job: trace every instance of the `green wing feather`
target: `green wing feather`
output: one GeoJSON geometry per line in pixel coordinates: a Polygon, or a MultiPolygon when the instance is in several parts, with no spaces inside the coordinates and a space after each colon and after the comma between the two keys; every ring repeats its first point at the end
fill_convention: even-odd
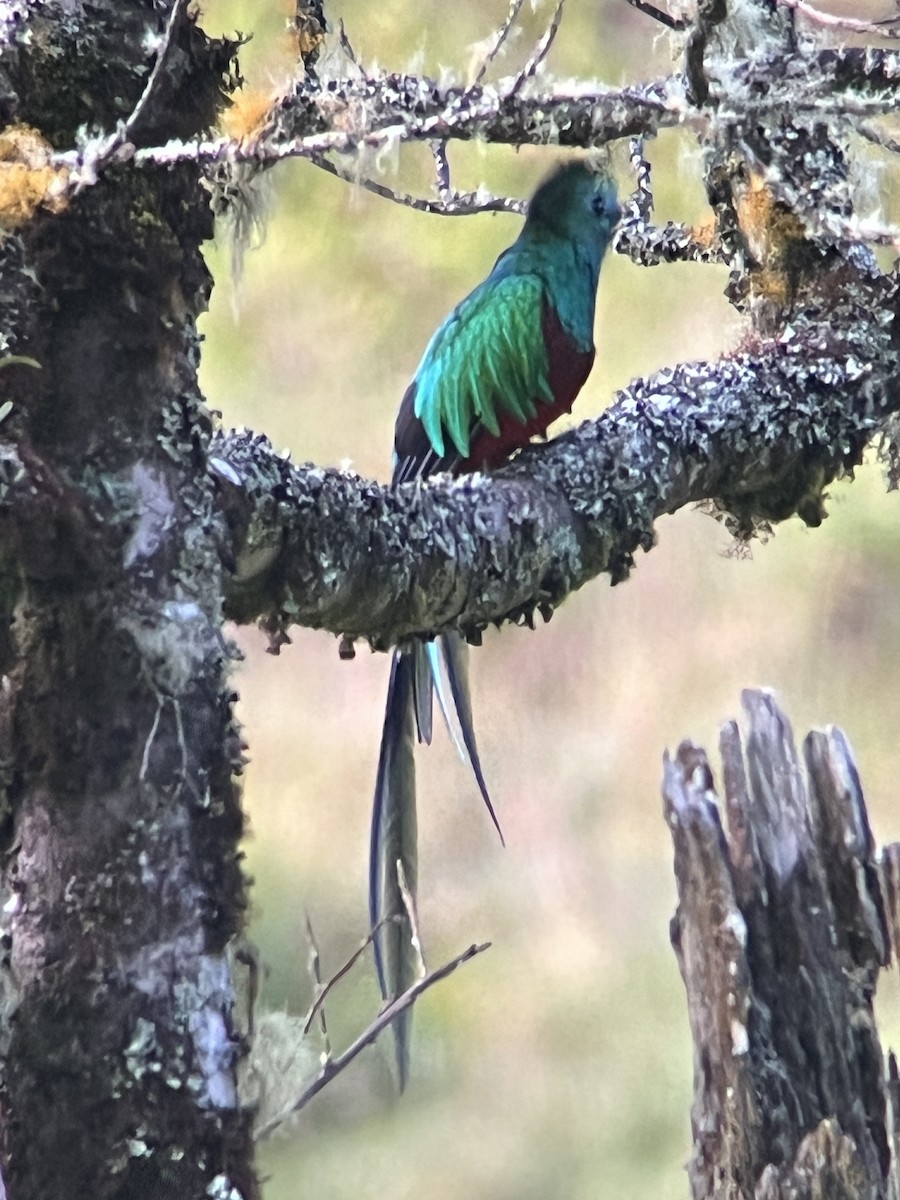
{"type": "Polygon", "coordinates": [[[495,437],[500,432],[499,416],[504,410],[524,424],[536,415],[535,398],[553,402],[549,381],[549,365],[542,325],[544,284],[538,275],[524,274],[497,279],[490,277],[470,294],[441,325],[427,347],[416,376],[415,415],[419,418],[437,455],[444,458],[447,435],[462,458],[467,458],[472,430],[480,423],[495,437]]]}

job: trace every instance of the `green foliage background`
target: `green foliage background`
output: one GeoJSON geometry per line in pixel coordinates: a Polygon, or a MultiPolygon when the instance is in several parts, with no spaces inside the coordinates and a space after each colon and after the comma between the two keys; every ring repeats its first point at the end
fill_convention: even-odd
{"type": "MultiPolygon", "coordinates": [[[[314,1194],[320,1200],[373,1195],[479,1200],[610,1197],[663,1200],[687,1195],[691,1053],[684,997],[667,931],[675,903],[670,844],[659,797],[662,752],[687,736],[714,751],[720,722],[738,712],[742,686],[774,686],[801,736],[811,725],[840,724],[856,748],[876,833],[885,841],[900,836],[896,799],[900,691],[894,682],[900,642],[898,504],[873,465],[831,489],[830,520],[812,532],[793,519],[748,557],[734,556],[724,528],[698,512],[682,512],[658,524],[659,545],[618,589],[599,581],[571,599],[545,628],[496,632],[473,657],[476,720],[485,766],[509,844],[501,850],[471,780],[442,735],[420,757],[421,925],[434,966],[477,939],[494,947],[429,994],[416,1010],[412,1082],[401,1100],[394,1093],[388,1040],[369,1051],[263,1152],[267,1200],[314,1194]]],[[[394,412],[431,331],[516,235],[518,218],[497,215],[450,219],[418,214],[335,180],[305,162],[287,162],[268,174],[269,213],[263,242],[246,255],[242,281],[234,284],[226,235],[207,254],[217,282],[208,318],[202,380],[208,400],[228,424],[247,424],[303,459],[388,479],[394,412]]],[[[303,1014],[310,1000],[304,921],[308,909],[330,974],[364,938],[368,824],[388,664],[382,655],[340,663],[333,638],[300,629],[278,659],[266,655],[261,633],[235,631],[247,659],[236,677],[252,760],[246,776],[249,870],[255,878],[252,932],[266,966],[265,1005],[303,1014]]],[[[643,270],[613,255],[604,268],[597,324],[598,364],[577,406],[576,419],[597,414],[629,379],[681,360],[713,357],[740,344],[742,321],[723,299],[724,271],[714,267],[674,266],[643,270]]],[[[364,63],[467,77],[475,45],[498,28],[507,0],[333,0],[328,15],[342,18],[364,63]]],[[[571,0],[548,66],[555,76],[619,84],[672,71],[676,49],[654,24],[619,1],[571,0]]],[[[254,33],[241,56],[249,86],[268,92],[282,85],[292,69],[284,27],[291,5],[267,0],[209,0],[202,21],[211,33],[254,33]]],[[[451,144],[454,184],[527,196],[560,153],[451,144]]],[[[699,157],[689,137],[673,131],[651,145],[659,219],[704,220],[699,157]]],[[[339,1048],[376,1013],[379,998],[368,961],[339,988],[328,1010],[333,1043],[339,1048]]],[[[364,169],[392,186],[426,195],[432,179],[431,157],[424,147],[408,147],[368,161],[364,169]]],[[[493,73],[509,74],[526,59],[553,6],[526,4],[524,32],[493,73]]],[[[900,1041],[896,978],[881,985],[885,1041],[900,1041]]],[[[623,155],[617,163],[623,192],[630,187],[623,155]]]]}

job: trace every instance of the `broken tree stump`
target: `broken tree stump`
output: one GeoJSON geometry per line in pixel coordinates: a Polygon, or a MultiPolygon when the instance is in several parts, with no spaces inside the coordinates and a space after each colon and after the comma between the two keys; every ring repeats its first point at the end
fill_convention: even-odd
{"type": "Polygon", "coordinates": [[[800,765],[790,724],[768,691],[746,691],[741,698],[750,726],[745,739],[733,720],[723,727],[720,741],[724,803],[718,800],[706,752],[686,740],[664,765],[664,811],[673,836],[679,903],[670,931],[687,994],[694,1053],[693,1150],[688,1169],[694,1200],[896,1200],[900,1192],[895,1150],[897,1071],[892,1054],[886,1070],[872,1009],[877,980],[897,946],[896,917],[900,911],[900,846],[889,846],[878,860],[850,744],[838,728],[807,734],[800,765]]]}

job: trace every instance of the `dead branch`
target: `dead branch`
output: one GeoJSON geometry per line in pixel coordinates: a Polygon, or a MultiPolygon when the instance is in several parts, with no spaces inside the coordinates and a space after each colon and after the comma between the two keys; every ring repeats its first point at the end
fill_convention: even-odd
{"type": "Polygon", "coordinates": [[[345,1051],[334,1057],[329,1057],[313,1080],[295,1099],[288,1109],[269,1119],[255,1130],[255,1138],[260,1141],[268,1137],[292,1115],[300,1111],[336,1076],[349,1066],[364,1048],[373,1044],[398,1016],[412,1007],[423,993],[450,975],[465,963],[490,948],[490,942],[471,946],[451,960],[424,975],[381,1011],[371,1025],[359,1035],[345,1051]]]}

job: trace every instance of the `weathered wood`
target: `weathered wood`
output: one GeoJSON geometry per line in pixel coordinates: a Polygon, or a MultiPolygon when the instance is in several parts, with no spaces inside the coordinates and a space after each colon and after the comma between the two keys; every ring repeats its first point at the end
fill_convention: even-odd
{"type": "Polygon", "coordinates": [[[747,691],[742,698],[750,729],[743,740],[735,722],[726,723],[721,735],[726,829],[705,751],[685,741],[664,767],[664,805],[673,838],[679,902],[671,933],[687,993],[694,1052],[693,1152],[688,1171],[695,1200],[783,1200],[808,1197],[884,1200],[897,1195],[898,1178],[892,1149],[897,1133],[889,1098],[897,1087],[887,1079],[872,1008],[879,970],[889,962],[891,941],[887,911],[896,912],[896,889],[885,903],[862,791],[850,748],[839,729],[810,733],[804,743],[805,772],[797,755],[790,724],[768,692],[747,691]]]}

